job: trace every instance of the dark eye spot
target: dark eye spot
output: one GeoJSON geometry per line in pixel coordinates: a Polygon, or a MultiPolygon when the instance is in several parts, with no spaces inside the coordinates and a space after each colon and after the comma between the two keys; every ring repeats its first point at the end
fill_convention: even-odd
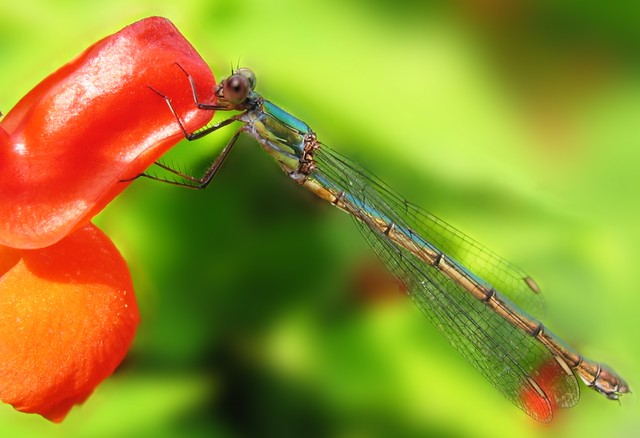
{"type": "Polygon", "coordinates": [[[232,103],[237,104],[243,102],[247,97],[250,89],[248,81],[245,77],[235,74],[225,81],[224,88],[224,98],[228,101],[232,103]]]}

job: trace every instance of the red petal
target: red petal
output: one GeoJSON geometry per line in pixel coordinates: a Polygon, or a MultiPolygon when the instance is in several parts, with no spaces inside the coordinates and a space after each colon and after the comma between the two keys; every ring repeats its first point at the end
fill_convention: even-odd
{"type": "Polygon", "coordinates": [[[556,407],[551,404],[548,398],[544,395],[539,393],[537,389],[533,385],[528,385],[521,390],[520,395],[523,409],[536,420],[544,423],[548,423],[552,420],[556,407]]]}
{"type": "Polygon", "coordinates": [[[82,403],[100,382],[112,373],[123,358],[132,341],[139,318],[138,310],[127,266],[112,242],[95,226],[87,224],[55,245],[47,248],[35,250],[21,250],[0,246],[0,331],[2,338],[0,345],[0,399],[21,411],[38,413],[53,421],[61,421],[74,404],[82,403]]]}
{"type": "Polygon", "coordinates": [[[562,368],[556,359],[549,357],[546,361],[542,362],[532,374],[531,379],[522,389],[520,395],[523,407],[526,412],[538,421],[547,423],[551,421],[559,407],[569,407],[574,405],[577,400],[577,393],[575,394],[571,391],[565,394],[567,390],[567,385],[575,384],[574,377],[562,368]]]}
{"type": "Polygon", "coordinates": [[[148,87],[152,86],[170,97],[187,130],[192,131],[205,125],[211,118],[214,112],[199,110],[195,107],[190,86],[186,76],[174,63],[179,64],[195,78],[201,100],[213,101],[214,78],[208,66],[172,24],[164,18],[152,17],[133,24],[91,46],[78,57],[49,76],[21,100],[0,124],[10,134],[10,145],[4,137],[0,156],[0,244],[18,248],[39,248],[55,243],[96,214],[128,184],[119,181],[138,175],[184,136],[163,98],[148,87]]]}

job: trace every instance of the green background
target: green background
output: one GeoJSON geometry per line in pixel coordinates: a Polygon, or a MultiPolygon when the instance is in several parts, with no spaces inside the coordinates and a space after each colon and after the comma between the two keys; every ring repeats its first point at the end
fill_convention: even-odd
{"type": "MultiPolygon", "coordinates": [[[[545,324],[588,357],[610,364],[637,389],[640,353],[638,340],[639,289],[640,95],[640,9],[631,2],[553,1],[461,0],[452,2],[368,1],[135,1],[85,2],[71,0],[54,2],[1,2],[0,7],[0,110],[5,113],[37,82],[96,40],[148,15],[168,16],[208,61],[219,80],[235,65],[250,66],[258,76],[258,90],[311,125],[325,143],[360,162],[415,203],[441,217],[528,271],[544,289],[548,310],[545,324]]],[[[130,265],[143,317],[134,346],[122,367],[60,425],[0,405],[1,436],[90,437],[94,436],[347,437],[445,436],[450,437],[626,437],[640,434],[640,412],[634,393],[615,403],[582,386],[582,401],[546,426],[539,425],[509,403],[440,337],[411,303],[389,288],[361,280],[377,270],[374,259],[349,218],[289,181],[252,140],[244,138],[208,190],[200,193],[140,179],[96,218],[96,223],[112,238],[130,265]]],[[[176,146],[167,160],[201,171],[231,135],[229,130],[201,140],[176,146]]]]}

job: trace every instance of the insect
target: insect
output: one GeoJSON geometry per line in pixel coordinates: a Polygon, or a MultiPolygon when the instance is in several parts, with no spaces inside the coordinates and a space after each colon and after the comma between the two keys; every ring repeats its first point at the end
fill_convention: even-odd
{"type": "Polygon", "coordinates": [[[181,179],[169,183],[200,189],[207,187],[230,153],[240,134],[245,133],[254,138],[266,152],[272,156],[286,174],[298,184],[351,215],[365,239],[390,271],[406,288],[418,307],[460,353],[509,400],[537,421],[550,422],[557,407],[572,407],[579,399],[578,377],[588,386],[612,400],[618,400],[621,395],[630,392],[627,383],[608,367],[583,357],[563,342],[539,321],[543,306],[539,288],[534,280],[518,268],[443,221],[410,203],[362,167],[320,142],[315,133],[307,124],[255,92],[256,76],[250,69],[240,68],[219,83],[215,88],[216,103],[200,102],[194,79],[183,69],[190,82],[195,103],[199,109],[238,112],[224,120],[192,133],[186,131],[168,96],[153,90],[165,99],[188,141],[198,139],[236,121],[241,125],[208,170],[199,178],[180,172],[160,163],[155,163],[181,179]]]}

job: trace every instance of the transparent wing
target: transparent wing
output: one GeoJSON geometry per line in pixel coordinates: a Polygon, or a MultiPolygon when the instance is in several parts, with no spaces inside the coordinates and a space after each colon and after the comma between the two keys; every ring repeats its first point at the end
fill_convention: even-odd
{"type": "MultiPolygon", "coordinates": [[[[567,373],[550,352],[534,337],[508,323],[505,319],[435,267],[420,259],[410,251],[390,239],[383,231],[364,220],[355,220],[360,231],[390,271],[405,284],[418,307],[459,352],[513,403],[539,421],[550,421],[556,406],[571,407],[579,400],[579,390],[576,379],[571,373],[567,373]]],[[[413,230],[449,257],[453,248],[459,253],[470,253],[485,262],[484,271],[493,273],[493,278],[502,279],[492,285],[500,292],[496,285],[511,286],[524,278],[519,270],[436,218],[410,205],[360,167],[323,145],[315,154],[316,170],[313,175],[323,185],[335,193],[346,193],[365,217],[372,212],[401,227],[411,226],[413,230]]],[[[518,288],[514,301],[527,295],[536,296],[529,290],[518,288]]],[[[478,273],[473,266],[461,271],[478,273]]],[[[512,290],[504,295],[514,295],[512,290]]]]}
{"type": "Polygon", "coordinates": [[[351,177],[375,191],[388,207],[402,217],[407,227],[464,266],[480,281],[493,287],[524,311],[538,319],[545,315],[545,303],[538,286],[534,280],[521,269],[496,254],[462,232],[433,215],[420,209],[397,194],[384,183],[365,169],[332,151],[326,149],[332,156],[332,162],[349,172],[351,177]]]}

